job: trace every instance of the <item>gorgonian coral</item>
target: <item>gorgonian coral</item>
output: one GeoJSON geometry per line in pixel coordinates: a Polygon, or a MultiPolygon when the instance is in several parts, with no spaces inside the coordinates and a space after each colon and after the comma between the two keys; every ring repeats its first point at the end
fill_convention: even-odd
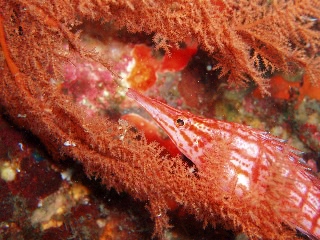
{"type": "Polygon", "coordinates": [[[2,77],[0,81],[0,103],[5,112],[16,124],[29,130],[43,142],[51,154],[56,158],[71,157],[79,160],[85,167],[88,174],[100,177],[106,186],[130,193],[134,197],[148,202],[149,210],[155,222],[155,234],[161,235],[164,228],[168,227],[168,200],[173,199],[181,204],[199,219],[211,224],[219,222],[236,230],[244,230],[249,236],[265,238],[285,238],[293,236],[292,232],[266,214],[262,225],[256,225],[254,221],[235,220],[233,213],[239,211],[230,205],[228,209],[222,209],[212,205],[202,204],[200,200],[208,197],[208,193],[218,195],[220,189],[209,185],[206,179],[192,175],[180,159],[163,156],[161,148],[155,143],[148,143],[134,132],[123,121],[119,123],[97,117],[88,117],[80,107],[75,105],[69,97],[62,95],[49,79],[62,79],[61,68],[67,62],[71,62],[77,52],[84,59],[88,59],[102,63],[112,71],[112,64],[108,64],[108,56],[101,56],[80,44],[81,26],[82,21],[91,21],[112,22],[120,28],[125,27],[132,32],[144,32],[152,35],[156,46],[170,52],[170,45],[182,42],[186,39],[193,39],[217,61],[216,69],[220,69],[220,75],[228,77],[230,83],[241,85],[251,79],[255,81],[263,92],[267,93],[268,80],[264,76],[267,71],[281,70],[289,72],[297,68],[303,68],[308,78],[314,83],[319,83],[319,52],[320,35],[316,24],[320,14],[320,2],[311,0],[293,1],[286,0],[276,1],[208,1],[142,1],[138,0],[96,1],[84,0],[72,1],[0,0],[1,26],[0,36],[3,60],[0,67],[2,77]]]}

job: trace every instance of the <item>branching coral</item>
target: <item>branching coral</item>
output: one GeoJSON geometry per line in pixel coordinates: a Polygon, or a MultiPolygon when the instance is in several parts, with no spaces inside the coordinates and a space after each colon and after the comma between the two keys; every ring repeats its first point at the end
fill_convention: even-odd
{"type": "MultiPolygon", "coordinates": [[[[1,64],[0,102],[5,111],[16,124],[29,130],[41,139],[51,154],[57,158],[71,157],[81,162],[89,175],[100,177],[106,186],[130,193],[133,197],[148,202],[149,209],[155,222],[155,234],[161,236],[164,228],[168,227],[168,200],[172,199],[181,204],[200,220],[212,224],[221,223],[236,230],[244,230],[249,236],[267,238],[285,238],[294,234],[278,222],[270,221],[266,210],[265,219],[259,226],[253,221],[244,221],[235,217],[241,209],[235,209],[223,202],[218,203],[209,199],[216,199],[220,189],[208,184],[208,179],[190,174],[181,159],[163,156],[161,148],[155,143],[147,143],[141,135],[134,132],[123,122],[118,123],[96,117],[88,117],[79,106],[75,106],[70,98],[60,94],[50,79],[59,80],[62,63],[72,60],[75,52],[86,58],[101,62],[111,69],[108,60],[81,46],[79,40],[80,33],[75,30],[81,23],[82,19],[106,22],[112,20],[120,27],[126,26],[129,31],[136,32],[155,33],[154,40],[158,46],[170,51],[170,44],[193,38],[218,61],[217,68],[221,68],[221,75],[228,75],[230,82],[240,85],[250,77],[266,92],[266,81],[263,77],[265,71],[258,68],[262,65],[268,70],[280,69],[289,72],[292,65],[304,68],[308,76],[317,84],[319,71],[319,58],[317,54],[320,41],[319,32],[313,28],[314,18],[320,17],[320,7],[318,1],[305,0],[298,3],[294,1],[143,1],[90,1],[86,0],[70,1],[52,1],[0,0],[1,27],[0,40],[4,60],[1,64]]],[[[223,156],[217,154],[217,158],[223,161],[223,156]]]]}
{"type": "Polygon", "coordinates": [[[172,3],[160,1],[144,1],[137,4],[134,0],[131,6],[120,1],[116,8],[112,6],[110,9],[113,14],[117,14],[116,22],[121,26],[126,26],[131,32],[144,31],[148,33],[156,32],[154,40],[158,46],[169,50],[170,42],[177,43],[189,38],[193,38],[218,61],[216,68],[221,68],[221,76],[228,75],[229,81],[240,85],[252,78],[260,87],[263,93],[267,93],[268,82],[264,77],[265,71],[273,71],[277,70],[292,71],[292,65],[304,68],[307,74],[315,84],[318,80],[320,59],[316,55],[320,42],[319,31],[314,30],[313,26],[320,13],[318,1],[284,1],[180,1],[172,3]]]}

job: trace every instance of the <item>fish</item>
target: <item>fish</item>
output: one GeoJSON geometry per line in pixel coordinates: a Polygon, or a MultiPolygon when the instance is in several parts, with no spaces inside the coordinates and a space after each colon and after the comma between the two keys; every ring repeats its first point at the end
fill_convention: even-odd
{"type": "Polygon", "coordinates": [[[268,186],[278,186],[281,194],[281,188],[286,188],[286,197],[275,197],[277,205],[283,208],[283,213],[282,221],[289,226],[298,230],[312,239],[320,239],[320,179],[311,170],[303,159],[301,151],[290,146],[286,141],[273,136],[267,132],[244,125],[215,119],[210,119],[197,116],[187,111],[178,110],[158,100],[147,97],[130,87],[126,95],[141,105],[167,134],[177,147],[195,166],[199,172],[209,167],[210,153],[217,147],[223,148],[223,152],[226,157],[224,164],[224,172],[227,176],[220,182],[222,191],[232,192],[235,196],[240,198],[250,191],[262,191],[256,196],[262,196],[268,192],[268,186]],[[234,184],[232,190],[228,181],[234,184]]]}

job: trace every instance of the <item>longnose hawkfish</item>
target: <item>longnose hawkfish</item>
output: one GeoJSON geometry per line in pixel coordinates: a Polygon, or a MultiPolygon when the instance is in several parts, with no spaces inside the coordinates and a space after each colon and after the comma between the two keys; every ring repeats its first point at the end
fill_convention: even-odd
{"type": "MultiPolygon", "coordinates": [[[[206,167],[206,163],[208,160],[208,152],[215,147],[215,139],[217,136],[229,144],[223,146],[226,158],[224,162],[224,169],[227,169],[228,179],[232,180],[235,184],[234,195],[240,197],[244,195],[246,191],[256,191],[257,188],[264,189],[259,196],[263,195],[268,191],[266,186],[276,186],[282,182],[290,183],[286,190],[285,200],[281,197],[271,204],[277,205],[285,208],[289,210],[280,216],[281,221],[291,227],[297,229],[311,238],[316,239],[320,239],[320,180],[308,167],[302,158],[300,151],[288,145],[285,141],[275,137],[264,131],[254,129],[246,125],[199,117],[194,115],[189,112],[175,109],[157,100],[151,99],[130,88],[128,88],[127,96],[137,101],[153,118],[165,131],[182,153],[194,163],[199,172],[206,167]],[[278,175],[277,179],[273,180],[272,175],[278,175]]],[[[221,187],[228,192],[227,182],[222,180],[221,187]]]]}

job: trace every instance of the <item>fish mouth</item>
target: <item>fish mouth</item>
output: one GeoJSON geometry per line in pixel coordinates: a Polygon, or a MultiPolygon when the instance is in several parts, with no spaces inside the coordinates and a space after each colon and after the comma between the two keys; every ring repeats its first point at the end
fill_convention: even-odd
{"type": "Polygon", "coordinates": [[[181,115],[181,114],[177,113],[177,110],[176,110],[162,102],[158,100],[148,98],[137,91],[131,88],[129,88],[126,94],[129,97],[135,100],[156,120],[163,120],[169,121],[169,120],[173,121],[181,115]]]}

